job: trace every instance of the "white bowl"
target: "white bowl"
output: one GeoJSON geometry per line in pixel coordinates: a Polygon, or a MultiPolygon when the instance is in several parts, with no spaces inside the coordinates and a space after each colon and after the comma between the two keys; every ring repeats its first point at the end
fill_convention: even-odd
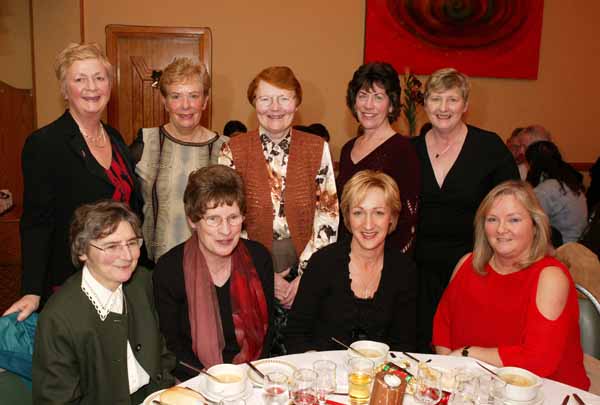
{"type": "MultiPolygon", "coordinates": [[[[362,357],[366,357],[374,362],[374,366],[376,367],[384,363],[387,359],[390,347],[387,344],[379,342],[366,340],[362,340],[351,343],[350,347],[359,351],[365,355],[362,357]]],[[[360,357],[360,355],[355,352],[351,350],[347,350],[350,357],[360,357]]]]}
{"type": "Polygon", "coordinates": [[[536,398],[542,384],[542,379],[528,370],[516,367],[504,367],[496,370],[496,372],[502,380],[506,383],[503,394],[504,398],[515,401],[530,401],[536,398]]]}
{"type": "Polygon", "coordinates": [[[206,387],[211,394],[226,397],[237,395],[245,390],[247,382],[247,375],[244,369],[238,365],[228,364],[221,364],[213,366],[207,370],[212,375],[222,380],[222,382],[219,382],[207,376],[206,377],[206,387]]]}

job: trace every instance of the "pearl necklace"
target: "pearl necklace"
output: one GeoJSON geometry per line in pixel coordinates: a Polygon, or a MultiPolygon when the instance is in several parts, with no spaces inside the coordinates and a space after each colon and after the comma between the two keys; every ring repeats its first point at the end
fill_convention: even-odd
{"type": "Polygon", "coordinates": [[[434,158],[438,159],[441,156],[448,152],[452,146],[454,146],[462,142],[463,138],[464,140],[463,136],[459,136],[454,142],[450,142],[442,151],[434,154],[434,158]]]}

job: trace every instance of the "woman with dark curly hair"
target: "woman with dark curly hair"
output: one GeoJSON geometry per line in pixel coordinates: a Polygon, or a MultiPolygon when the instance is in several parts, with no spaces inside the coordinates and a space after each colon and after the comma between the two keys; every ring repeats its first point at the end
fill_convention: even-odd
{"type": "Polygon", "coordinates": [[[539,141],[530,145],[526,151],[525,156],[530,168],[528,173],[527,180],[534,188],[535,193],[540,203],[550,220],[550,224],[560,232],[564,243],[571,242],[576,242],[587,224],[587,204],[581,175],[571,166],[563,160],[559,150],[554,143],[547,141],[539,141]]]}
{"type": "MultiPolygon", "coordinates": [[[[355,73],[348,85],[346,102],[348,107],[361,126],[362,134],[348,141],[343,147],[341,152],[337,182],[337,189],[341,192],[347,181],[357,172],[368,169],[382,171],[393,178],[401,191],[401,200],[402,208],[396,230],[389,235],[391,246],[411,255],[414,247],[418,214],[418,200],[420,188],[420,164],[413,146],[408,139],[395,131],[391,125],[399,117],[401,110],[401,89],[397,71],[389,64],[381,62],[373,62],[362,65],[355,73]]],[[[344,227],[340,227],[340,235],[348,235],[344,227]]]]}

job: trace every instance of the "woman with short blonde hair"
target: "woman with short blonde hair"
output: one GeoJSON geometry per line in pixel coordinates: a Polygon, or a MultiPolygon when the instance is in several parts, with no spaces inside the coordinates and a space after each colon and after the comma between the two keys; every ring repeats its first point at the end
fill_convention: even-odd
{"type": "Polygon", "coordinates": [[[24,296],[10,307],[5,313],[20,312],[19,320],[24,319],[39,307],[76,269],[71,262],[68,241],[69,223],[76,208],[82,204],[108,199],[128,203],[136,213],[141,214],[141,197],[138,191],[139,186],[131,156],[119,132],[101,121],[111,94],[113,79],[113,68],[97,43],[71,43],[58,54],[55,63],[55,70],[67,108],[62,116],[50,124],[35,131],[27,138],[22,152],[24,187],[23,213],[20,224],[23,264],[22,289],[24,296]]]}
{"type": "Polygon", "coordinates": [[[183,197],[188,177],[194,170],[216,163],[221,146],[230,138],[218,134],[202,126],[202,118],[208,106],[211,85],[210,76],[205,65],[186,57],[180,57],[174,59],[162,72],[159,82],[162,103],[169,116],[169,122],[159,127],[140,129],[135,140],[131,146],[132,153],[136,162],[136,171],[141,181],[141,189],[144,200],[144,215],[143,232],[150,259],[155,262],[165,253],[191,236],[192,232],[187,223],[183,203],[183,197]]]}
{"type": "Polygon", "coordinates": [[[318,251],[310,259],[285,329],[286,347],[293,353],[311,350],[332,350],[336,348],[330,337],[335,336],[346,342],[361,340],[373,340],[386,343],[394,350],[415,351],[416,347],[417,272],[414,262],[406,255],[386,241],[387,236],[396,225],[401,208],[400,193],[395,181],[385,173],[367,170],[357,173],[349,179],[344,188],[341,205],[345,224],[353,238],[341,240],[318,251]]]}

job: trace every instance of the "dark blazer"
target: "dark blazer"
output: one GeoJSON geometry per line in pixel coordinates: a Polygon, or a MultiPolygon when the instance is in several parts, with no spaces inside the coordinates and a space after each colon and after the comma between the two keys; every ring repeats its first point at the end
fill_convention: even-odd
{"type": "Polygon", "coordinates": [[[129,282],[124,284],[124,314],[111,313],[102,322],[92,303],[81,289],[82,273],[78,272],[66,281],[59,291],[50,298],[39,318],[36,334],[32,368],[33,400],[35,404],[139,404],[150,393],[173,385],[175,381],[170,373],[175,364],[174,355],[167,351],[163,338],[160,333],[154,306],[150,271],[138,267],[129,282]],[[128,339],[135,357],[150,377],[150,382],[130,396],[128,382],[126,350],[128,339]]]}
{"type": "MultiPolygon", "coordinates": [[[[95,202],[102,199],[110,199],[114,192],[114,187],[106,175],[104,169],[91,154],[75,121],[67,110],[60,118],[46,126],[35,131],[26,140],[22,154],[22,164],[24,184],[23,212],[20,223],[23,271],[22,284],[22,293],[42,295],[43,300],[48,297],[52,286],[60,285],[77,270],[71,263],[68,232],[74,210],[82,204],[95,202]]],[[[129,152],[119,133],[114,128],[104,125],[105,130],[116,149],[122,156],[134,184],[130,202],[131,207],[136,213],[141,214],[141,196],[129,152]]]]}

